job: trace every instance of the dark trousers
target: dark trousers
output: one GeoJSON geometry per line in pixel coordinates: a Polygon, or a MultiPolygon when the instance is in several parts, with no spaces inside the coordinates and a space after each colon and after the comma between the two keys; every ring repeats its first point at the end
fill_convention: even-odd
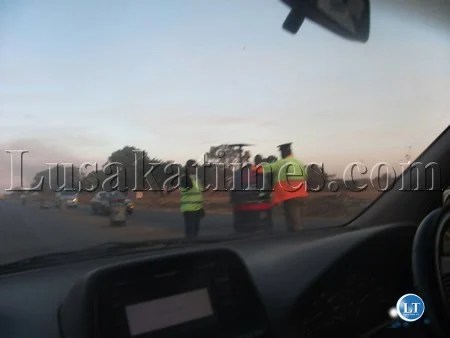
{"type": "Polygon", "coordinates": [[[287,230],[290,232],[293,232],[301,230],[301,226],[302,220],[304,216],[304,204],[302,198],[293,198],[283,202],[285,217],[287,230]]]}
{"type": "Polygon", "coordinates": [[[234,211],[233,215],[234,221],[234,228],[236,232],[250,232],[254,231],[265,230],[270,232],[273,230],[272,215],[272,208],[267,210],[257,211],[234,211]]]}
{"type": "Polygon", "coordinates": [[[202,213],[199,209],[198,211],[195,211],[183,212],[184,221],[185,225],[185,234],[186,238],[197,238],[199,233],[199,231],[200,221],[202,217],[202,213]]]}

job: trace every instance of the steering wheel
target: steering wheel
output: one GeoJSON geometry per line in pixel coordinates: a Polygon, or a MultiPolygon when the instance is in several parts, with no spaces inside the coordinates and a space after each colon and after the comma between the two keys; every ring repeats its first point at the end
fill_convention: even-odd
{"type": "Polygon", "coordinates": [[[450,337],[450,316],[449,301],[446,295],[442,279],[441,262],[445,232],[450,226],[450,206],[446,206],[435,210],[424,218],[419,227],[414,238],[412,258],[412,268],[414,280],[417,290],[424,300],[427,317],[430,319],[431,325],[438,337],[450,337]]]}

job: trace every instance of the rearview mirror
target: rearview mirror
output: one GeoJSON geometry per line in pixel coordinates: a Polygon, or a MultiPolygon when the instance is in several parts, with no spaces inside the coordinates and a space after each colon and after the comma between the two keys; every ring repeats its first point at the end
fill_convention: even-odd
{"type": "Polygon", "coordinates": [[[296,34],[306,18],[343,37],[352,40],[362,42],[368,42],[370,31],[370,4],[369,0],[280,0],[289,6],[291,10],[283,25],[284,29],[294,34],[296,34]]]}

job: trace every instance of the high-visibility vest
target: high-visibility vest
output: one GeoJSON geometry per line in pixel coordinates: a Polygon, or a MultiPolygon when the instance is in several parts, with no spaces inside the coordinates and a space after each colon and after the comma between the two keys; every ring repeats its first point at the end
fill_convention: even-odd
{"type": "Polygon", "coordinates": [[[272,164],[273,186],[274,191],[272,195],[272,204],[278,204],[284,201],[294,198],[302,198],[308,196],[307,188],[306,184],[307,176],[306,168],[303,163],[296,159],[291,155],[279,160],[272,164]]]}
{"type": "Polygon", "coordinates": [[[192,188],[180,188],[180,192],[181,196],[180,201],[180,206],[181,212],[185,212],[196,211],[203,209],[203,199],[202,192],[203,188],[197,179],[196,175],[190,175],[192,183],[192,188]]]}

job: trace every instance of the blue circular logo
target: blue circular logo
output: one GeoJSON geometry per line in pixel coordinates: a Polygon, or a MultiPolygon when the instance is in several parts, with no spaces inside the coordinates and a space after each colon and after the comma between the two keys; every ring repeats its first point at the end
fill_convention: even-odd
{"type": "Polygon", "coordinates": [[[397,313],[400,318],[405,321],[409,322],[413,322],[419,320],[423,315],[425,310],[425,306],[423,300],[418,296],[414,294],[406,294],[399,299],[396,306],[397,313]]]}

